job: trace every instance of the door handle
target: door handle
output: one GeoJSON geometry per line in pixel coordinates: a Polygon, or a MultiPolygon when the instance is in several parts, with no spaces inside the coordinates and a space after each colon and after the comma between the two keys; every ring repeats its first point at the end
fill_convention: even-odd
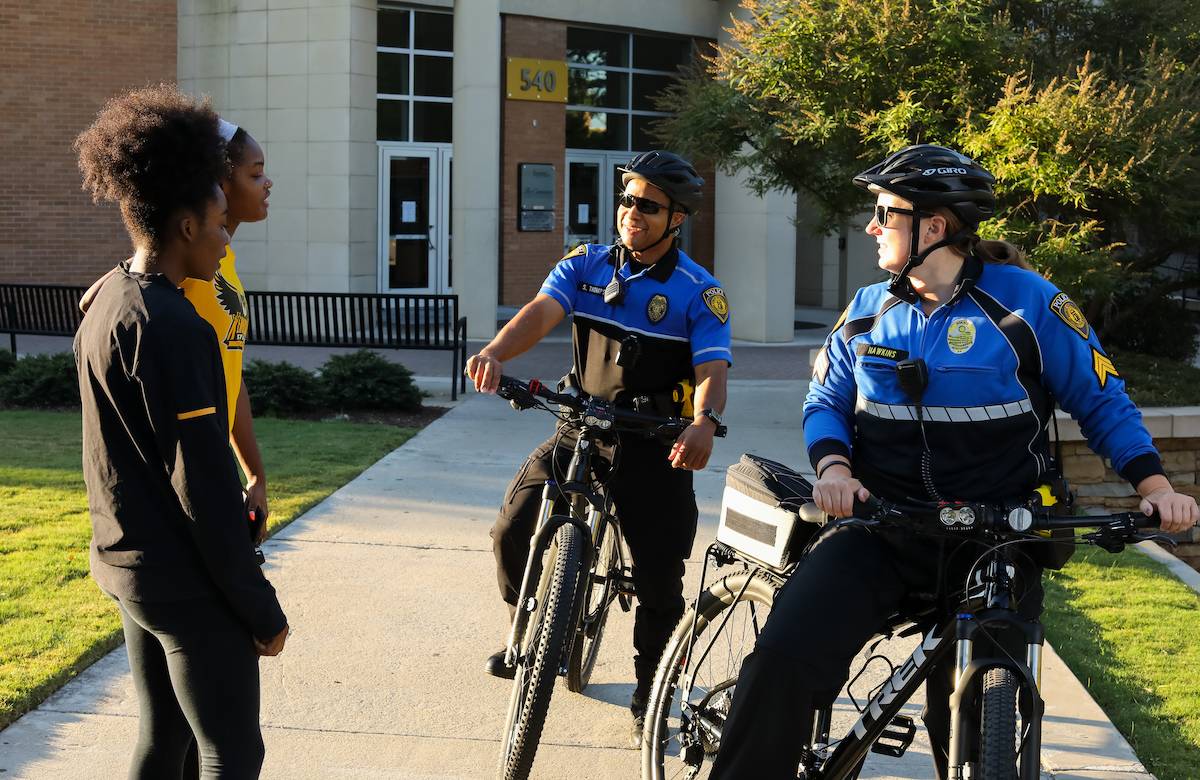
{"type": "Polygon", "coordinates": [[[429,252],[435,251],[434,245],[432,241],[432,231],[433,225],[429,225],[427,235],[427,244],[429,252]]]}

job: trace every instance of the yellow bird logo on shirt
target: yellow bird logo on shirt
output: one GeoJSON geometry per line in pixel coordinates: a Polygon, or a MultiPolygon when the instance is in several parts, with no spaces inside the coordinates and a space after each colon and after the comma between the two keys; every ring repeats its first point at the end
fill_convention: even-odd
{"type": "Polygon", "coordinates": [[[230,324],[225,334],[224,343],[228,349],[244,349],[248,327],[247,305],[244,296],[227,280],[218,272],[214,278],[214,286],[218,301],[223,309],[231,318],[230,324]]]}

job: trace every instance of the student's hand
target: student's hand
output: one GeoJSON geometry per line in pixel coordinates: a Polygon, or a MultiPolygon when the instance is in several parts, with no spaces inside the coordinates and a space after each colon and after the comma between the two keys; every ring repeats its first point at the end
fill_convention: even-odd
{"type": "Polygon", "coordinates": [[[708,417],[701,417],[685,428],[673,445],[667,457],[673,468],[697,471],[705,468],[712,452],[715,424],[708,417]]]}
{"type": "Polygon", "coordinates": [[[253,478],[248,481],[245,491],[245,504],[249,513],[254,513],[248,519],[259,524],[258,532],[254,541],[255,545],[261,545],[266,538],[267,532],[267,520],[269,513],[267,498],[267,490],[265,481],[253,478]]]}
{"type": "Polygon", "coordinates": [[[1141,500],[1140,509],[1144,514],[1151,515],[1156,509],[1161,519],[1160,528],[1167,533],[1177,533],[1186,531],[1194,526],[1200,518],[1200,510],[1195,499],[1190,495],[1179,493],[1168,487],[1162,487],[1148,494],[1141,500]]]}
{"type": "Polygon", "coordinates": [[[852,516],[855,499],[864,503],[870,496],[869,492],[845,465],[837,464],[826,468],[821,477],[813,486],[813,501],[821,511],[828,515],[840,518],[852,516]]]}
{"type": "Polygon", "coordinates": [[[502,361],[481,352],[468,358],[466,366],[467,376],[473,381],[477,391],[483,393],[496,393],[502,372],[502,361]]]}
{"type": "Polygon", "coordinates": [[[278,655],[283,651],[286,640],[290,632],[290,627],[286,625],[276,636],[264,643],[256,638],[254,640],[255,647],[259,656],[273,657],[278,655]]]}

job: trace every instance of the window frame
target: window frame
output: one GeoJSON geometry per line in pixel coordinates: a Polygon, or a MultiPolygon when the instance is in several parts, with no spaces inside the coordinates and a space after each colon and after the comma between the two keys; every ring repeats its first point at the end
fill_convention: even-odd
{"type": "MultiPolygon", "coordinates": [[[[400,12],[408,14],[408,47],[401,47],[376,45],[376,54],[406,55],[408,60],[408,94],[376,92],[377,108],[380,101],[407,101],[407,110],[406,137],[397,139],[393,138],[385,139],[380,137],[376,129],[376,140],[391,143],[452,143],[452,128],[449,138],[433,140],[414,140],[415,103],[434,103],[453,104],[453,97],[415,95],[415,58],[419,56],[435,57],[453,60],[455,52],[415,48],[416,26],[415,14],[420,13],[429,13],[453,16],[453,12],[434,8],[414,8],[381,4],[377,12],[400,12]]],[[[376,82],[378,91],[378,76],[376,82]]]]}

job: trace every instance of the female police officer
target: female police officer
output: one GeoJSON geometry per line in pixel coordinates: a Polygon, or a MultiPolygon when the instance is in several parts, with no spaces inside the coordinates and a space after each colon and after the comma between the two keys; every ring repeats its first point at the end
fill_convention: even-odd
{"type": "MultiPolygon", "coordinates": [[[[867,232],[877,240],[879,264],[893,279],[859,290],[819,355],[804,410],[805,439],[817,475],[813,500],[828,515],[849,516],[856,498],[997,500],[1027,497],[1048,469],[1047,425],[1054,398],[1079,421],[1088,440],[1141,495],[1143,512],[1160,511],[1164,531],[1180,531],[1196,523],[1197,502],[1172,490],[1152,442],[1111,363],[1079,309],[1048,281],[1029,270],[1011,244],[979,241],[975,227],[994,212],[993,177],[969,158],[941,146],[921,145],[904,148],[853,179],[878,197],[867,232]]],[[[795,778],[802,746],[795,736],[811,732],[812,706],[832,699],[844,684],[852,658],[908,593],[936,591],[939,572],[948,577],[965,558],[934,540],[841,527],[818,541],[782,590],[754,650],[743,665],[712,778],[795,778]]],[[[939,777],[945,777],[947,675],[932,675],[925,714],[939,777]]],[[[1034,617],[1041,611],[1040,568],[1027,572],[1020,612],[1034,617]]]]}
{"type": "MultiPolygon", "coordinates": [[[[689,162],[667,151],[641,153],[622,169],[624,190],[619,200],[618,225],[621,242],[612,246],[581,245],[557,263],[538,293],[466,367],[479,391],[495,391],[504,362],[531,348],[567,315],[573,314],[574,374],[583,393],[621,404],[635,396],[668,396],[680,380],[695,380],[697,417],[671,448],[635,436],[623,441],[616,472],[608,483],[633,560],[633,577],[638,600],[634,631],[636,687],[631,704],[634,718],[632,740],[641,740],[641,720],[659,656],[683,610],[682,577],[696,529],[697,515],[691,472],[706,467],[725,402],[727,369],[731,362],[728,304],[717,280],[675,246],[679,227],[699,204],[703,182],[689,162]]],[[[533,452],[509,487],[492,535],[502,599],[515,605],[544,482],[551,478],[556,436],[533,452]]],[[[514,670],[505,666],[503,650],[488,658],[487,671],[511,679],[514,670]]],[[[573,441],[558,451],[569,455],[573,441]]]]}

